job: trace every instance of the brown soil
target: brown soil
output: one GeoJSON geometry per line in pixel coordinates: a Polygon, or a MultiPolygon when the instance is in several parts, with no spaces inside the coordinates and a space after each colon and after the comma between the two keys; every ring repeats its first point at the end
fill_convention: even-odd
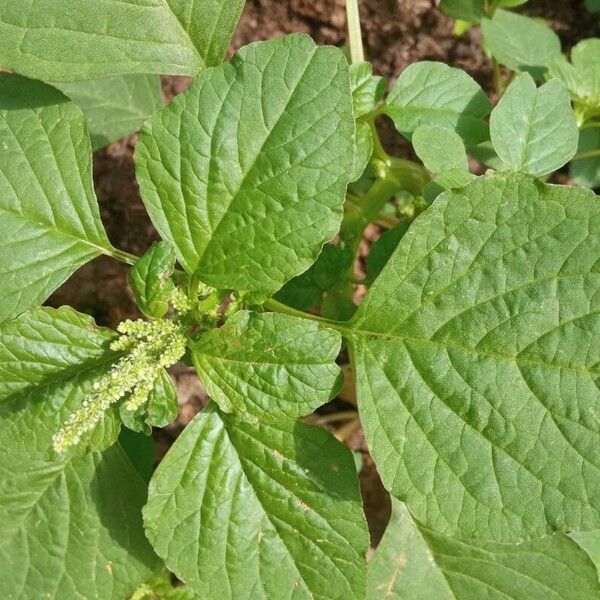
{"type": "MultiPolygon", "coordinates": [[[[480,32],[475,28],[459,38],[452,35],[453,23],[437,9],[434,0],[360,0],[366,54],[373,62],[375,71],[393,81],[409,65],[420,60],[438,60],[466,70],[491,94],[492,72],[490,61],[481,52],[480,32]]],[[[94,158],[95,184],[103,220],[112,243],[118,248],[140,255],[157,236],[141,202],[134,176],[133,153],[136,136],[131,136],[97,153],[94,158]]],[[[345,41],[344,0],[248,0],[240,26],[234,37],[231,51],[254,40],[265,39],[292,32],[307,32],[320,44],[342,45],[345,41]]],[[[85,266],[52,296],[49,303],[53,305],[68,304],[93,315],[99,323],[114,327],[121,320],[139,316],[126,283],[127,267],[107,258],[100,258],[85,266]]],[[[598,19],[587,18],[582,1],[531,0],[522,11],[547,18],[567,48],[580,39],[598,35],[598,19]]],[[[349,445],[364,455],[364,466],[360,476],[367,515],[374,545],[380,539],[389,515],[389,501],[366,449],[362,432],[356,431],[346,439],[349,445]]],[[[156,433],[157,456],[162,456],[183,427],[206,402],[207,398],[196,377],[186,368],[173,371],[180,392],[181,414],[176,423],[156,433]]],[[[384,144],[398,155],[408,155],[409,149],[386,121],[381,124],[384,144]]],[[[164,82],[165,97],[169,99],[184,90],[189,83],[187,78],[165,77],[164,82]]]]}

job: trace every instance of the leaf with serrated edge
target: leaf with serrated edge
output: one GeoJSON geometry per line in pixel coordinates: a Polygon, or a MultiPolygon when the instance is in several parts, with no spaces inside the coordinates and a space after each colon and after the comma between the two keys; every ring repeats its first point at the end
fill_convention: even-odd
{"type": "Polygon", "coordinates": [[[560,40],[550,27],[532,18],[502,10],[496,10],[492,19],[482,19],[482,31],[486,46],[493,57],[499,62],[514,70],[528,72],[537,79],[541,78],[555,59],[561,55],[561,45],[560,40]]]}
{"type": "Polygon", "coordinates": [[[416,128],[422,125],[433,125],[454,129],[470,146],[488,140],[488,127],[484,119],[491,111],[491,104],[477,83],[463,71],[448,66],[443,63],[425,61],[412,64],[402,73],[387,99],[382,111],[390,116],[399,132],[409,139],[416,128]]]}
{"type": "Polygon", "coordinates": [[[129,134],[139,130],[147,118],[162,108],[163,101],[160,78],[155,75],[125,75],[120,77],[80,82],[52,83],[80,107],[86,119],[93,150],[99,149],[129,134]]]}
{"type": "Polygon", "coordinates": [[[111,247],[102,225],[92,185],[90,144],[83,116],[78,108],[59,92],[45,84],[10,74],[0,74],[0,322],[16,316],[31,307],[40,304],[79,267],[102,253],[110,253],[111,247]]]}
{"type": "Polygon", "coordinates": [[[577,152],[578,134],[577,124],[569,96],[563,84],[557,80],[552,80],[538,88],[529,73],[522,73],[510,84],[501,100],[492,112],[490,119],[490,133],[493,146],[500,159],[511,168],[538,176],[553,172],[569,161],[577,152]]]}
{"type": "Polygon", "coordinates": [[[304,416],[312,412],[331,398],[341,371],[335,362],[340,349],[341,339],[339,333],[325,329],[314,322],[288,315],[269,313],[264,314],[241,311],[230,317],[223,327],[208,332],[191,346],[196,370],[211,396],[224,411],[242,414],[249,413],[262,420],[304,416]]]}
{"type": "Polygon", "coordinates": [[[321,600],[342,598],[355,599],[364,598],[366,565],[364,556],[368,546],[368,535],[362,511],[358,483],[352,454],[328,432],[290,419],[282,419],[271,425],[242,422],[220,412],[212,403],[189,424],[157,468],[150,485],[148,505],[143,509],[146,532],[155,549],[174,573],[199,595],[212,600],[229,599],[313,598],[321,600]]]}
{"type": "MultiPolygon", "coordinates": [[[[96,598],[120,600],[129,596],[140,582],[148,578],[157,566],[157,560],[144,537],[140,511],[145,498],[145,487],[119,446],[114,446],[103,452],[78,450],[63,456],[56,455],[52,448],[52,437],[68,414],[80,406],[94,379],[106,370],[106,365],[113,355],[107,347],[114,334],[96,327],[91,319],[70,309],[38,308],[0,326],[0,515],[0,597],[5,598],[96,598]]],[[[97,446],[112,443],[119,430],[114,415],[108,415],[103,424],[85,438],[97,446]]]]}
{"type": "Polygon", "coordinates": [[[238,52],[229,64],[202,72],[191,87],[145,125],[136,150],[136,169],[143,200],[161,236],[175,245],[181,265],[190,273],[196,272],[202,281],[215,287],[274,292],[288,279],[307,269],[317,257],[324,242],[332,238],[339,228],[346,187],[351,175],[354,157],[354,128],[347,62],[339,48],[317,47],[309,37],[297,34],[270,41],[251,44],[238,52]]]}
{"type": "Polygon", "coordinates": [[[223,58],[244,5],[244,0],[119,0],[19,0],[0,0],[0,66],[37,79],[57,81],[74,81],[103,78],[127,74],[153,74],[196,75],[203,67],[218,64],[223,58]]]}
{"type": "Polygon", "coordinates": [[[450,600],[488,598],[509,598],[513,600],[546,600],[550,597],[565,600],[590,600],[600,598],[600,585],[592,560],[574,541],[564,534],[557,534],[516,545],[449,538],[426,528],[413,519],[404,505],[394,500],[392,516],[382,540],[369,564],[367,600],[379,600],[384,597],[390,600],[429,600],[434,597],[440,600],[450,600]]]}
{"type": "Polygon", "coordinates": [[[411,226],[348,327],[358,387],[359,407],[366,437],[384,483],[427,526],[452,535],[511,542],[542,535],[556,530],[600,528],[600,435],[598,431],[600,347],[597,342],[600,331],[600,204],[589,190],[548,185],[517,173],[485,175],[461,190],[442,194],[411,226]]]}

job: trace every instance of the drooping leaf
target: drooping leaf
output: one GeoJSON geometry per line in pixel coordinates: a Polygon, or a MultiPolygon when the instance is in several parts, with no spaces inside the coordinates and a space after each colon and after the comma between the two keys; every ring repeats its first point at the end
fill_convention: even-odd
{"type": "Polygon", "coordinates": [[[452,130],[444,127],[423,125],[414,130],[412,141],[416,154],[423,162],[426,168],[434,173],[441,173],[445,171],[456,170],[468,171],[468,161],[464,144],[460,136],[452,130]]]}
{"type": "Polygon", "coordinates": [[[163,74],[196,75],[203,67],[217,64],[222,60],[244,5],[244,0],[193,0],[87,0],[83,3],[79,0],[0,0],[0,66],[33,78],[55,81],[76,81],[111,77],[128,74],[163,74]]]}
{"type": "Polygon", "coordinates": [[[308,415],[332,397],[340,372],[335,362],[340,349],[341,339],[337,332],[325,329],[314,322],[282,314],[241,311],[231,316],[221,328],[210,331],[193,344],[192,349],[195,367],[208,392],[222,410],[243,415],[251,414],[255,419],[268,420],[308,415]]]}
{"type": "Polygon", "coordinates": [[[500,63],[514,70],[527,72],[537,79],[541,78],[551,65],[561,54],[561,43],[557,35],[547,26],[534,19],[504,10],[497,10],[492,18],[482,20],[482,30],[485,43],[491,55],[500,63]]]}
{"type": "Polygon", "coordinates": [[[600,597],[600,585],[592,560],[568,535],[558,534],[515,545],[450,538],[428,529],[413,519],[404,505],[395,499],[391,518],[381,543],[369,565],[367,600],[378,600],[385,597],[390,600],[428,600],[434,597],[440,600],[457,600],[483,598],[509,598],[513,600],[546,600],[550,597],[565,600],[590,600],[600,597]]]}
{"type": "Polygon", "coordinates": [[[128,280],[135,296],[137,305],[144,314],[151,318],[160,319],[167,313],[169,306],[169,301],[175,289],[174,283],[170,278],[174,270],[176,257],[172,244],[160,241],[153,244],[134,265],[129,273],[128,280]]]}
{"type": "Polygon", "coordinates": [[[600,402],[599,380],[600,284],[600,206],[595,195],[584,189],[546,185],[527,176],[512,173],[482,176],[460,191],[443,193],[411,226],[346,330],[353,349],[360,413],[367,440],[385,485],[427,526],[450,535],[511,542],[567,529],[596,530],[600,525],[600,435],[596,426],[600,402]]]}
{"type": "Polygon", "coordinates": [[[137,175],[145,205],[163,238],[174,243],[180,263],[189,273],[196,272],[202,281],[215,287],[271,292],[314,262],[324,242],[332,238],[340,225],[345,190],[351,174],[354,157],[354,126],[346,60],[340,49],[316,46],[309,37],[297,34],[244,47],[230,63],[201,73],[192,86],[145,126],[136,151],[137,175]]]}
{"type": "Polygon", "coordinates": [[[572,161],[569,166],[571,176],[577,184],[587,187],[593,188],[600,187],[600,127],[584,129],[579,132],[579,141],[577,154],[588,152],[598,151],[598,155],[572,161]]]}
{"type": "Polygon", "coordinates": [[[529,73],[522,73],[510,84],[502,98],[492,112],[490,120],[490,131],[493,147],[502,161],[510,168],[534,175],[539,176],[553,172],[570,160],[577,152],[578,134],[577,124],[568,93],[563,84],[557,80],[552,80],[538,88],[529,73]]]}
{"type": "Polygon", "coordinates": [[[355,117],[358,118],[367,114],[374,110],[379,102],[384,96],[386,85],[386,80],[380,76],[373,75],[371,63],[364,62],[350,65],[349,74],[352,93],[353,107],[355,117]]]}
{"type": "Polygon", "coordinates": [[[432,125],[450,128],[456,131],[467,144],[474,145],[488,139],[488,128],[484,118],[490,113],[491,104],[477,83],[464,72],[441,63],[424,61],[411,65],[402,73],[387,99],[383,111],[390,116],[399,132],[409,139],[419,125],[432,125]]]}
{"type": "Polygon", "coordinates": [[[575,102],[575,110],[578,115],[581,124],[586,121],[600,115],[600,39],[594,38],[580,41],[571,51],[571,63],[563,56],[558,57],[550,66],[549,71],[552,76],[560,78],[565,84],[575,102]]]}
{"type": "Polygon", "coordinates": [[[120,77],[80,82],[56,83],[52,84],[74,101],[82,110],[86,119],[93,150],[101,148],[129,134],[139,130],[147,118],[162,108],[163,101],[160,78],[154,75],[125,75],[120,77]]]}
{"type": "MultiPolygon", "coordinates": [[[[141,507],[145,499],[145,486],[119,446],[113,446],[103,452],[79,450],[59,456],[52,450],[52,437],[68,414],[79,407],[95,378],[105,371],[113,353],[106,348],[114,334],[95,327],[91,319],[70,309],[38,308],[0,326],[0,513],[0,595],[4,598],[102,598],[118,600],[129,596],[140,582],[148,578],[157,564],[157,560],[145,539],[141,521],[141,507]]],[[[118,421],[110,413],[102,425],[85,438],[98,446],[105,446],[116,440],[118,421]]]]}
{"type": "Polygon", "coordinates": [[[155,549],[174,573],[201,597],[210,599],[337,598],[364,598],[368,536],[362,511],[356,472],[351,452],[326,431],[286,418],[271,424],[252,424],[221,413],[212,403],[194,419],[177,440],[157,469],[150,484],[149,501],[144,510],[146,532],[155,549]]]}
{"type": "Polygon", "coordinates": [[[347,274],[354,260],[352,251],[348,247],[336,246],[326,243],[316,262],[305,272],[289,281],[276,293],[275,299],[299,310],[306,310],[320,305],[324,292],[344,287],[347,283],[347,274]]]}
{"type": "Polygon", "coordinates": [[[10,74],[0,74],[0,322],[9,319],[42,302],[79,267],[102,253],[111,253],[111,248],[102,225],[92,185],[90,144],[82,114],[66,97],[48,85],[10,74]]]}

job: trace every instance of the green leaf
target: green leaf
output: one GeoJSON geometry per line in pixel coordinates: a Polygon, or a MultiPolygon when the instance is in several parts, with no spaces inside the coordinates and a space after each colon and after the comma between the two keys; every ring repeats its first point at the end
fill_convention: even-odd
{"type": "Polygon", "coordinates": [[[491,104],[477,83],[464,72],[441,63],[424,61],[411,65],[402,73],[387,99],[383,111],[392,118],[396,127],[401,134],[410,139],[414,131],[421,125],[432,125],[454,129],[467,144],[474,145],[488,139],[488,127],[484,119],[490,112],[491,104]]]}
{"type": "Polygon", "coordinates": [[[378,600],[384,597],[393,600],[428,600],[434,597],[440,600],[491,598],[509,598],[513,600],[546,600],[551,597],[566,600],[591,600],[600,597],[600,584],[590,557],[569,536],[558,534],[515,545],[501,544],[471,540],[459,540],[444,536],[425,527],[413,519],[403,503],[394,500],[391,519],[383,538],[369,565],[367,600],[378,600]]]}
{"type": "Polygon", "coordinates": [[[154,443],[151,437],[142,433],[131,430],[127,427],[123,427],[119,434],[119,444],[134,468],[145,483],[149,483],[154,469],[154,443]]]}
{"type": "Polygon", "coordinates": [[[571,64],[562,56],[555,60],[550,66],[550,75],[559,78],[564,82],[575,102],[575,109],[581,123],[600,115],[600,39],[594,38],[579,42],[571,51],[571,64]]]}
{"type": "Polygon", "coordinates": [[[590,530],[600,528],[600,437],[597,426],[600,403],[600,348],[597,342],[600,331],[600,207],[596,195],[582,188],[550,186],[524,175],[513,173],[481,176],[460,191],[443,193],[412,225],[347,328],[355,366],[361,419],[370,448],[386,487],[427,526],[450,535],[511,542],[569,529],[590,530]]]}
{"type": "Polygon", "coordinates": [[[172,244],[160,241],[154,243],[134,265],[128,275],[128,280],[136,299],[137,305],[146,316],[157,319],[163,318],[169,308],[169,302],[175,289],[174,283],[170,278],[173,273],[176,259],[172,244]]]}
{"type": "Polygon", "coordinates": [[[532,77],[527,73],[522,73],[510,84],[502,98],[492,112],[490,120],[490,130],[493,147],[502,161],[510,168],[534,175],[539,176],[553,172],[569,161],[577,152],[578,134],[577,124],[568,93],[563,84],[557,80],[552,80],[537,89],[532,77]]]}
{"type": "Polygon", "coordinates": [[[121,77],[81,82],[59,83],[51,83],[76,103],[82,110],[86,119],[93,150],[99,149],[131,133],[138,131],[149,116],[159,111],[163,105],[160,77],[152,75],[126,75],[121,77]]]}
{"type": "Polygon", "coordinates": [[[374,281],[386,264],[396,248],[398,244],[408,229],[408,224],[402,224],[394,228],[386,231],[372,244],[366,260],[367,272],[367,280],[370,284],[374,281]]]}
{"type": "Polygon", "coordinates": [[[444,13],[453,18],[471,22],[472,23],[478,23],[487,13],[486,8],[487,0],[441,0],[440,8],[444,13]]]}
{"type": "Polygon", "coordinates": [[[321,305],[323,293],[335,289],[345,288],[347,281],[347,274],[354,260],[351,248],[326,244],[316,262],[305,272],[286,283],[275,295],[275,299],[299,310],[306,310],[321,305]]]}
{"type": "MultiPolygon", "coordinates": [[[[5,598],[25,597],[58,599],[79,597],[123,600],[157,568],[157,560],[144,537],[140,511],[145,498],[145,486],[119,446],[114,446],[105,451],[75,452],[59,456],[52,450],[52,437],[66,417],[80,405],[96,377],[103,373],[114,354],[106,349],[114,334],[95,327],[91,319],[70,309],[37,308],[1,325],[0,330],[0,546],[0,597],[5,598]]],[[[119,424],[112,414],[91,434],[95,445],[107,445],[115,440],[119,424]]]]}
{"type": "Polygon", "coordinates": [[[352,95],[354,114],[356,118],[366,115],[375,109],[377,105],[383,97],[386,87],[386,81],[383,77],[373,75],[371,63],[364,62],[350,65],[349,72],[352,95]]]}
{"type": "Polygon", "coordinates": [[[0,0],[0,66],[34,78],[55,81],[74,81],[103,78],[129,74],[155,74],[196,75],[203,67],[218,64],[224,56],[244,5],[244,0],[193,0],[87,0],[83,3],[79,0],[25,0],[16,3],[11,0],[0,0]]]}
{"type": "Polygon", "coordinates": [[[119,413],[124,425],[130,429],[137,432],[143,432],[150,436],[153,427],[163,427],[172,422],[177,418],[179,408],[177,395],[177,391],[171,378],[165,370],[162,370],[158,379],[146,403],[135,411],[132,411],[127,408],[126,403],[122,403],[119,407],[119,413]]]}
{"type": "Polygon", "coordinates": [[[561,43],[557,35],[546,25],[534,19],[528,17],[503,10],[497,10],[492,19],[482,19],[482,30],[485,43],[491,55],[499,62],[514,70],[527,72],[537,79],[541,78],[551,65],[561,54],[561,43]]]}
{"type": "Polygon", "coordinates": [[[570,175],[577,184],[591,188],[600,187],[600,123],[598,127],[580,130],[579,137],[578,154],[595,151],[599,154],[588,158],[575,160],[570,163],[570,175]]]}
{"type": "Polygon", "coordinates": [[[456,190],[462,188],[471,182],[476,176],[467,171],[460,169],[454,169],[441,173],[423,187],[423,196],[430,205],[436,199],[438,195],[447,190],[456,190]]]}
{"type": "Polygon", "coordinates": [[[90,144],[82,113],[59,92],[47,85],[10,74],[0,74],[0,232],[0,322],[9,319],[42,302],[80,266],[102,253],[110,254],[112,250],[102,226],[92,185],[90,144]]]}
{"type": "Polygon", "coordinates": [[[451,170],[457,170],[468,171],[468,161],[464,144],[460,136],[452,130],[444,127],[423,125],[418,127],[413,133],[412,142],[416,153],[428,170],[434,173],[440,173],[451,170]]]}
{"type": "Polygon", "coordinates": [[[282,314],[241,311],[228,318],[221,328],[209,331],[193,344],[192,349],[195,367],[208,392],[223,411],[250,415],[259,419],[279,419],[283,416],[296,417],[308,415],[331,398],[341,371],[335,362],[340,349],[341,339],[337,332],[325,329],[314,322],[282,314]]]}
{"type": "Polygon", "coordinates": [[[275,424],[252,424],[221,413],[212,403],[194,419],[177,440],[157,469],[150,484],[149,501],[144,510],[144,519],[148,538],[171,570],[201,597],[210,599],[333,598],[364,599],[368,535],[362,509],[353,455],[327,431],[283,418],[275,424]]]}
{"type": "Polygon", "coordinates": [[[373,153],[373,149],[374,145],[372,132],[369,124],[362,121],[356,121],[356,142],[354,166],[350,179],[350,181],[356,181],[362,176],[370,160],[373,153]]]}
{"type": "Polygon", "coordinates": [[[317,257],[324,242],[332,238],[339,228],[345,192],[354,162],[354,126],[346,60],[340,49],[316,46],[309,37],[297,34],[270,41],[252,44],[239,51],[230,63],[201,73],[192,86],[155,117],[144,127],[136,152],[137,175],[144,202],[161,236],[175,244],[180,263],[190,273],[197,273],[202,281],[214,287],[269,292],[277,290],[285,281],[307,269],[317,257]]]}
{"type": "Polygon", "coordinates": [[[594,13],[600,13],[600,0],[585,0],[585,6],[588,11],[594,13]]]}

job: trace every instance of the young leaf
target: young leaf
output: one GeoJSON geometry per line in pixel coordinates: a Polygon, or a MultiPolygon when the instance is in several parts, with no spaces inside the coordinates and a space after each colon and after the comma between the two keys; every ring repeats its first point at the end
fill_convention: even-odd
{"type": "Polygon", "coordinates": [[[59,83],[51,83],[80,106],[86,119],[93,150],[97,150],[131,133],[139,130],[147,118],[162,108],[163,101],[160,78],[154,75],[126,75],[120,77],[81,82],[59,83]]]}
{"type": "Polygon", "coordinates": [[[144,314],[150,318],[160,319],[167,313],[169,306],[169,301],[176,287],[170,278],[174,270],[175,262],[175,254],[171,244],[161,241],[153,244],[134,265],[129,273],[128,280],[135,296],[137,305],[144,314]]]}
{"type": "Polygon", "coordinates": [[[597,155],[571,162],[569,166],[571,176],[576,183],[583,186],[593,188],[600,187],[600,124],[598,127],[580,130],[579,137],[578,154],[595,151],[599,153],[597,155]]]}
{"type": "Polygon", "coordinates": [[[127,74],[163,74],[196,75],[203,67],[217,64],[222,60],[244,5],[244,0],[196,0],[189,2],[177,0],[53,0],[40,6],[36,0],[25,0],[16,3],[11,0],[0,0],[0,66],[34,78],[55,81],[77,81],[110,77],[127,74]]]}
{"type": "Polygon", "coordinates": [[[577,123],[571,105],[569,96],[563,84],[557,80],[552,80],[537,89],[532,77],[527,73],[522,73],[510,84],[501,100],[492,112],[490,120],[490,132],[493,146],[501,160],[510,168],[537,176],[548,174],[558,169],[572,158],[577,151],[578,135],[577,123]]]}
{"type": "Polygon", "coordinates": [[[451,170],[460,170],[468,172],[468,161],[465,146],[460,136],[452,130],[444,127],[424,125],[419,127],[413,132],[412,142],[416,153],[428,170],[434,173],[440,173],[451,170]]]}
{"type": "Polygon", "coordinates": [[[354,125],[346,59],[340,49],[316,46],[309,37],[297,34],[270,41],[252,44],[239,51],[230,63],[201,73],[191,87],[145,125],[136,152],[137,175],[144,202],[161,236],[175,244],[180,263],[190,273],[197,272],[201,280],[214,287],[273,292],[287,280],[308,268],[314,262],[324,242],[335,236],[342,217],[342,204],[354,161],[354,125]]]}
{"type": "Polygon", "coordinates": [[[363,116],[374,110],[385,93],[386,81],[383,77],[373,75],[372,70],[372,64],[366,62],[350,65],[349,72],[352,95],[354,114],[356,118],[363,116]]]}
{"type": "Polygon", "coordinates": [[[477,83],[464,72],[441,63],[424,61],[411,65],[402,73],[387,99],[383,111],[392,118],[396,127],[401,134],[410,139],[415,129],[421,125],[434,125],[454,129],[468,145],[474,145],[488,139],[488,127],[484,119],[490,112],[491,104],[477,83]]]}
{"type": "Polygon", "coordinates": [[[552,76],[560,78],[564,82],[575,102],[575,109],[582,123],[600,114],[600,39],[588,39],[577,44],[571,51],[571,64],[562,56],[551,64],[549,69],[552,76]]]}
{"type": "Polygon", "coordinates": [[[241,311],[228,318],[223,327],[208,332],[193,344],[192,350],[196,369],[208,392],[222,410],[243,415],[252,414],[255,419],[279,419],[283,416],[297,417],[309,414],[332,397],[340,372],[335,362],[340,349],[341,339],[338,333],[321,327],[317,323],[282,314],[268,313],[263,314],[241,311]]]}
{"type": "Polygon", "coordinates": [[[433,597],[442,600],[477,598],[509,598],[513,600],[546,600],[551,597],[564,600],[591,600],[600,597],[600,585],[593,562],[583,549],[567,535],[558,534],[515,545],[500,544],[473,540],[459,540],[441,535],[419,524],[401,502],[393,501],[392,517],[382,540],[369,565],[367,600],[378,600],[384,596],[390,600],[428,600],[433,597]]]}
{"type": "Polygon", "coordinates": [[[42,302],[79,267],[102,253],[110,254],[111,248],[103,228],[92,186],[90,144],[82,114],[66,97],[48,85],[10,74],[0,74],[0,137],[2,148],[0,155],[0,322],[9,319],[42,302]]]}
{"type": "Polygon", "coordinates": [[[487,3],[486,0],[441,0],[440,9],[446,14],[452,18],[467,21],[471,23],[478,23],[487,14],[486,7],[487,3]]]}
{"type": "MultiPolygon", "coordinates": [[[[157,565],[157,560],[144,537],[140,512],[146,488],[118,445],[105,451],[77,452],[58,456],[52,449],[53,435],[67,416],[80,405],[95,378],[104,371],[113,354],[106,349],[114,334],[95,327],[91,319],[70,309],[38,308],[0,326],[0,502],[0,594],[4,599],[22,596],[24,589],[31,598],[103,598],[119,600],[128,596],[138,584],[148,578],[157,565]]],[[[119,428],[116,419],[111,415],[92,433],[95,446],[105,446],[115,440],[119,428]]]]}
{"type": "Polygon", "coordinates": [[[143,512],[147,535],[155,549],[174,573],[201,597],[213,599],[330,598],[364,599],[368,538],[352,454],[327,431],[288,419],[281,419],[275,424],[252,424],[221,413],[212,403],[189,424],[156,470],[150,485],[149,500],[143,512]]]}
{"type": "Polygon", "coordinates": [[[497,10],[492,18],[482,20],[482,30],[485,43],[491,55],[500,63],[514,70],[527,72],[537,79],[541,79],[555,59],[561,56],[561,43],[557,35],[547,26],[534,19],[503,10],[497,10]]]}
{"type": "Polygon", "coordinates": [[[347,328],[355,366],[360,413],[367,440],[385,485],[397,497],[406,501],[412,512],[428,526],[451,535],[512,542],[558,530],[600,528],[600,436],[597,425],[600,408],[599,378],[600,288],[597,265],[600,260],[600,207],[594,194],[583,189],[547,185],[524,175],[514,173],[482,176],[460,191],[446,192],[413,223],[347,328]]]}

